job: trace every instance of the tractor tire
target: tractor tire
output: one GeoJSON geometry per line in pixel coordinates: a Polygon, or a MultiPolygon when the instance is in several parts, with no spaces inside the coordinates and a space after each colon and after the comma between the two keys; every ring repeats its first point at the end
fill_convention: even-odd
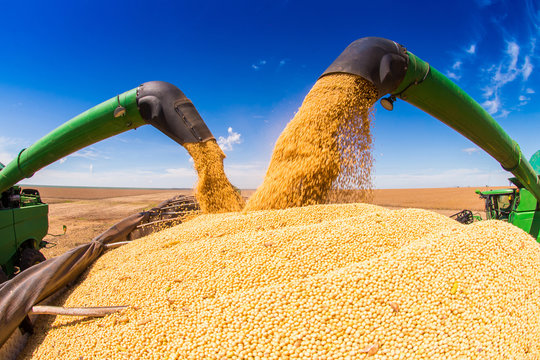
{"type": "Polygon", "coordinates": [[[0,268],[0,284],[8,280],[8,277],[1,267],[0,268]]]}
{"type": "Polygon", "coordinates": [[[32,266],[42,262],[46,260],[45,256],[39,251],[33,248],[27,248],[22,251],[20,258],[19,266],[21,271],[23,271],[27,269],[32,266]]]}

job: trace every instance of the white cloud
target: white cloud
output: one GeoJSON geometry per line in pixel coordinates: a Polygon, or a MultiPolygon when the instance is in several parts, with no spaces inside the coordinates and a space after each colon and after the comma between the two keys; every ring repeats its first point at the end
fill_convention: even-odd
{"type": "Polygon", "coordinates": [[[465,148],[461,150],[464,152],[465,152],[470,155],[475,152],[481,151],[480,150],[480,149],[476,147],[468,147],[470,148],[465,148]]]}
{"type": "Polygon", "coordinates": [[[527,94],[534,94],[535,92],[533,89],[529,88],[527,88],[526,91],[527,94]]]}
{"type": "Polygon", "coordinates": [[[462,61],[458,60],[456,61],[455,61],[451,68],[452,70],[447,71],[446,73],[447,77],[448,77],[455,80],[460,80],[461,78],[460,69],[461,71],[462,61]]]}
{"type": "Polygon", "coordinates": [[[259,60],[259,61],[251,65],[251,66],[254,70],[258,70],[263,66],[267,64],[267,61],[265,60],[259,60]]]}
{"type": "Polygon", "coordinates": [[[498,112],[501,106],[501,103],[499,98],[497,94],[493,99],[484,101],[482,105],[486,110],[488,113],[492,115],[498,112]]]}
{"type": "Polygon", "coordinates": [[[490,97],[494,94],[495,90],[495,88],[491,86],[486,86],[483,90],[483,96],[486,98],[490,97]]]}
{"type": "Polygon", "coordinates": [[[529,77],[532,72],[533,68],[533,66],[530,62],[530,60],[529,56],[525,56],[525,61],[521,69],[523,80],[526,81],[529,77]]]}
{"type": "Polygon", "coordinates": [[[21,142],[21,140],[16,138],[12,138],[4,136],[0,136],[0,161],[6,166],[10,161],[16,157],[18,153],[24,146],[19,145],[21,142]]]}
{"type": "MultiPolygon", "coordinates": [[[[518,67],[520,56],[520,46],[514,41],[506,41],[505,55],[501,60],[498,65],[492,65],[486,71],[491,79],[490,84],[485,87],[483,96],[485,100],[482,104],[486,110],[493,115],[498,113],[498,117],[505,117],[509,114],[509,110],[503,109],[501,101],[501,94],[503,87],[507,84],[512,82],[521,76],[523,82],[527,81],[533,70],[533,66],[531,62],[530,56],[523,56],[522,65],[518,67]]],[[[519,97],[519,106],[525,105],[529,99],[523,95],[519,97]]],[[[529,89],[525,90],[528,94],[529,89]]],[[[535,91],[531,89],[532,93],[535,91]]]]}
{"type": "Polygon", "coordinates": [[[280,67],[281,67],[285,65],[287,61],[287,59],[282,59],[281,61],[280,59],[279,66],[280,67]]]}
{"type": "Polygon", "coordinates": [[[510,112],[507,110],[504,109],[495,117],[500,118],[506,118],[509,114],[510,112]]]}
{"type": "Polygon", "coordinates": [[[476,50],[476,44],[471,44],[469,48],[465,50],[468,54],[475,54],[476,50]]]}
{"type": "Polygon", "coordinates": [[[242,142],[241,135],[240,133],[237,133],[233,131],[232,127],[228,127],[228,135],[226,138],[220,135],[217,142],[223,151],[229,151],[233,150],[233,145],[235,144],[239,144],[242,142]]]}
{"type": "Polygon", "coordinates": [[[59,160],[59,163],[62,164],[66,162],[67,158],[63,158],[59,160]]]}
{"type": "Polygon", "coordinates": [[[447,77],[455,80],[459,80],[461,79],[461,75],[456,74],[455,72],[447,71],[446,76],[447,74],[447,77]]]}
{"type": "Polygon", "coordinates": [[[82,149],[68,156],[72,157],[76,157],[83,158],[91,160],[100,159],[110,159],[110,157],[103,154],[96,150],[92,148],[85,148],[87,149],[82,149]]]}
{"type": "Polygon", "coordinates": [[[510,63],[508,68],[511,70],[515,69],[517,64],[520,48],[518,44],[512,41],[508,41],[510,42],[507,42],[507,53],[510,57],[510,63]]]}
{"type": "Polygon", "coordinates": [[[460,54],[451,66],[450,70],[446,71],[446,75],[450,78],[456,80],[460,80],[462,77],[462,73],[461,75],[463,65],[463,61],[467,61],[476,51],[476,44],[471,44],[468,49],[464,49],[464,53],[460,54]]]}

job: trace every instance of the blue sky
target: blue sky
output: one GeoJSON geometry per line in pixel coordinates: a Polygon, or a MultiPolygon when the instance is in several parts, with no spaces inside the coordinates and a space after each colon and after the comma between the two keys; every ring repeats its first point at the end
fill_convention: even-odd
{"type": "MultiPolygon", "coordinates": [[[[213,133],[221,142],[227,155],[225,162],[226,171],[233,184],[243,188],[255,188],[261,183],[276,139],[318,77],[349,43],[364,36],[379,36],[395,40],[448,76],[484,106],[519,144],[527,158],[540,148],[539,55],[537,40],[540,36],[540,3],[536,0],[497,1],[493,0],[439,2],[435,1],[400,2],[396,1],[228,1],[93,1],[3,2],[0,20],[2,49],[0,56],[0,162],[8,163],[18,152],[70,118],[103,101],[147,81],[162,80],[175,84],[192,100],[213,133]]],[[[397,101],[393,112],[387,112],[377,103],[374,125],[374,180],[377,188],[395,188],[506,185],[508,175],[499,164],[469,141],[440,122],[403,101],[397,101]]],[[[153,127],[143,127],[103,141],[48,166],[23,183],[44,185],[154,187],[192,187],[197,179],[186,151],[153,127]]]]}

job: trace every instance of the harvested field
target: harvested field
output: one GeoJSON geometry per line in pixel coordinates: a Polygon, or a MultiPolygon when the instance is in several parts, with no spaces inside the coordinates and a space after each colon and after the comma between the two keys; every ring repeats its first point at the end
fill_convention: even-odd
{"type": "MultiPolygon", "coordinates": [[[[62,234],[62,225],[66,225],[68,230],[65,236],[48,236],[44,239],[58,244],[57,246],[42,250],[47,258],[57,256],[78,245],[87,242],[121,219],[136,212],[153,207],[162,201],[177,195],[193,195],[193,190],[180,189],[176,190],[140,189],[95,188],[31,187],[38,189],[44,201],[49,204],[49,234],[62,234]]],[[[471,188],[407,189],[384,189],[374,190],[374,204],[391,208],[404,208],[409,207],[433,210],[447,216],[464,209],[468,209],[483,213],[484,202],[473,192],[477,189],[486,190],[486,187],[471,188]]],[[[242,195],[248,197],[255,191],[253,189],[242,190],[242,195]]]]}
{"type": "Polygon", "coordinates": [[[80,187],[50,187],[28,186],[22,186],[39,190],[42,198],[49,204],[53,203],[80,200],[94,200],[114,198],[128,198],[132,196],[154,194],[158,196],[162,194],[172,193],[180,195],[193,195],[193,189],[145,189],[123,188],[102,188],[80,187]]]}
{"type": "Polygon", "coordinates": [[[506,187],[458,187],[456,188],[437,188],[415,189],[386,189],[374,190],[374,198],[373,203],[377,205],[383,206],[407,208],[418,208],[434,210],[454,210],[459,211],[465,209],[476,211],[484,211],[484,202],[474,190],[478,190],[484,191],[492,189],[508,188],[506,187]]]}
{"type": "Polygon", "coordinates": [[[36,187],[40,192],[43,201],[49,204],[49,234],[43,239],[58,245],[41,250],[47,258],[57,256],[74,247],[87,242],[107,229],[120,220],[134,213],[154,207],[162,201],[180,194],[192,194],[192,190],[165,190],[141,189],[69,188],[36,187]],[[63,235],[63,225],[67,226],[67,233],[63,235]]]}

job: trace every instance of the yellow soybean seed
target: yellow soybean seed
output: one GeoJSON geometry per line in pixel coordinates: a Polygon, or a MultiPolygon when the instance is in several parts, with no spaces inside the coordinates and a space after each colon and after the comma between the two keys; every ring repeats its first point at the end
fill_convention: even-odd
{"type": "Polygon", "coordinates": [[[529,235],[506,222],[488,221],[465,226],[436,213],[416,209],[390,210],[367,204],[335,204],[250,212],[201,215],[189,221],[106,253],[92,267],[70,294],[58,303],[67,306],[96,306],[131,305],[122,315],[110,315],[98,321],[84,323],[60,316],[50,325],[37,330],[21,359],[75,358],[83,355],[85,359],[162,358],[191,359],[254,358],[274,359],[289,358],[350,359],[370,357],[374,359],[499,358],[539,358],[540,349],[540,247],[529,235]],[[448,296],[457,279],[460,283],[454,295],[448,296]],[[179,241],[174,246],[162,247],[173,240],[179,241]],[[386,226],[379,228],[376,221],[383,221],[386,226]],[[441,233],[448,234],[441,242],[441,233]]]}
{"type": "Polygon", "coordinates": [[[194,166],[198,174],[198,180],[195,193],[196,198],[203,213],[212,213],[236,211],[240,211],[244,206],[244,202],[238,190],[237,192],[224,174],[223,161],[225,155],[215,140],[212,139],[204,142],[192,143],[187,143],[183,144],[194,160],[194,166]]]}

